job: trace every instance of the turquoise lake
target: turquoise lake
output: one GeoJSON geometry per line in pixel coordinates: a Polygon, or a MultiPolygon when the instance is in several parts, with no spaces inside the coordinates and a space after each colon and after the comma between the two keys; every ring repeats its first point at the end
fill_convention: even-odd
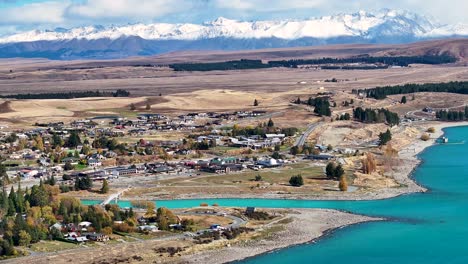
{"type": "MultiPolygon", "coordinates": [[[[197,206],[204,201],[210,204],[217,203],[221,206],[293,208],[327,208],[338,209],[365,215],[387,217],[388,221],[359,224],[338,230],[317,243],[300,245],[262,255],[239,262],[240,263],[348,263],[389,263],[393,264],[398,263],[468,263],[468,149],[465,144],[433,145],[420,155],[424,162],[414,173],[413,177],[422,185],[428,188],[430,192],[407,195],[385,200],[369,201],[309,201],[253,199],[213,199],[191,200],[157,201],[157,205],[172,208],[184,208],[197,206]]],[[[446,128],[446,134],[451,142],[468,142],[468,127],[446,128]]],[[[122,206],[130,206],[125,202],[118,202],[122,206]]],[[[94,204],[96,200],[83,203],[94,204]]]]}

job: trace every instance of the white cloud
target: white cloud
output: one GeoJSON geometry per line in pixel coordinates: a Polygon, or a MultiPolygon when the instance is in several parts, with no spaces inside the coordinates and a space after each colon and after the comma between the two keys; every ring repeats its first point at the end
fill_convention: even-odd
{"type": "Polygon", "coordinates": [[[322,5],[325,4],[325,0],[310,0],[308,1],[300,0],[240,0],[214,0],[215,6],[222,9],[231,9],[247,11],[248,10],[252,11],[267,12],[279,11],[290,10],[300,8],[309,9],[314,8],[318,8],[322,5]]]}
{"type": "Polygon", "coordinates": [[[7,25],[19,24],[42,23],[52,24],[61,23],[65,21],[64,12],[65,8],[69,5],[69,1],[65,1],[59,2],[52,1],[48,2],[34,3],[23,6],[13,7],[5,9],[0,9],[0,18],[1,16],[0,24],[7,25]]]}
{"type": "Polygon", "coordinates": [[[87,18],[103,19],[110,18],[139,18],[141,19],[154,18],[169,14],[178,11],[186,10],[190,8],[192,4],[192,1],[184,0],[89,0],[82,4],[71,4],[67,10],[67,13],[72,16],[77,16],[87,18]]]}

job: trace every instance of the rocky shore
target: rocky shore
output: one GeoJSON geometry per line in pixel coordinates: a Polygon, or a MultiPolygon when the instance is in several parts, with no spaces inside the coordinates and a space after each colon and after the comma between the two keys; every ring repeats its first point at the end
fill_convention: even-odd
{"type": "Polygon", "coordinates": [[[307,243],[318,239],[329,231],[335,229],[354,224],[370,221],[378,221],[384,219],[352,214],[335,210],[325,209],[295,209],[286,215],[292,220],[288,224],[283,224],[284,230],[273,234],[269,237],[262,240],[254,240],[244,243],[218,249],[206,251],[184,256],[180,260],[181,263],[225,263],[240,260],[264,253],[294,245],[307,243]]]}

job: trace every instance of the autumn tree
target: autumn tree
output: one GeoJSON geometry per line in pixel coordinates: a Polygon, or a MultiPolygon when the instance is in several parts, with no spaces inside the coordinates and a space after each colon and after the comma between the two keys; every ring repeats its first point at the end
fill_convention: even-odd
{"type": "Polygon", "coordinates": [[[376,167],[377,167],[375,158],[373,154],[369,153],[367,153],[365,157],[365,158],[362,159],[362,163],[363,173],[366,174],[370,174],[376,171],[376,167]]]}
{"type": "Polygon", "coordinates": [[[348,184],[346,178],[345,174],[344,176],[343,174],[340,178],[339,183],[339,187],[340,191],[344,191],[343,192],[348,190],[348,184]]]}
{"type": "Polygon", "coordinates": [[[157,208],[156,221],[158,223],[158,227],[162,230],[169,230],[169,225],[173,224],[177,224],[179,221],[178,217],[171,211],[168,209],[164,207],[157,208]]]}
{"type": "Polygon", "coordinates": [[[34,145],[38,150],[43,151],[44,149],[44,143],[42,137],[39,135],[37,135],[34,139],[34,145]]]}

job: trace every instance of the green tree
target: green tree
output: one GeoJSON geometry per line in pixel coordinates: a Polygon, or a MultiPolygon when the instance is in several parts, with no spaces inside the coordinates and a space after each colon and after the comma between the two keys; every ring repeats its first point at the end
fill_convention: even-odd
{"type": "Polygon", "coordinates": [[[69,161],[67,161],[64,166],[64,170],[67,171],[72,170],[74,169],[74,165],[71,165],[73,164],[69,161]]]}
{"type": "Polygon", "coordinates": [[[404,96],[402,97],[400,102],[403,104],[406,104],[407,103],[407,99],[406,96],[404,96]]]}
{"type": "Polygon", "coordinates": [[[31,193],[29,197],[29,202],[31,206],[38,206],[42,207],[47,205],[49,202],[49,195],[46,190],[42,181],[41,181],[39,185],[34,185],[31,189],[31,193]]]}
{"type": "Polygon", "coordinates": [[[62,147],[64,145],[64,141],[63,140],[58,134],[53,134],[52,139],[52,143],[53,147],[62,147]]]}
{"type": "Polygon", "coordinates": [[[255,181],[262,181],[262,178],[259,174],[255,176],[255,181]]]}
{"type": "Polygon", "coordinates": [[[280,154],[278,154],[280,153],[275,151],[271,156],[273,159],[281,159],[282,158],[280,154]]]}
{"type": "Polygon", "coordinates": [[[379,145],[381,146],[385,145],[392,139],[392,135],[389,129],[386,129],[388,130],[384,133],[380,133],[379,136],[379,145]]]}
{"type": "Polygon", "coordinates": [[[342,166],[340,165],[336,166],[336,167],[334,171],[334,179],[339,179],[343,176],[345,172],[342,166]]]}
{"type": "Polygon", "coordinates": [[[6,168],[4,164],[0,164],[0,182],[1,186],[5,186],[10,183],[10,180],[8,176],[6,168]]]}
{"type": "Polygon", "coordinates": [[[267,124],[267,127],[270,128],[274,127],[274,123],[272,119],[270,118],[267,124]]]}
{"type": "Polygon", "coordinates": [[[19,233],[19,246],[24,246],[26,247],[30,245],[31,241],[31,235],[24,230],[21,230],[19,233]]]}
{"type": "Polygon", "coordinates": [[[79,145],[81,144],[81,140],[79,136],[78,132],[74,131],[72,131],[67,141],[66,146],[70,148],[75,148],[79,145]]]}
{"type": "Polygon", "coordinates": [[[334,178],[336,166],[334,162],[329,162],[326,167],[326,174],[327,178],[332,179],[334,178]]]}
{"type": "Polygon", "coordinates": [[[292,176],[289,181],[290,185],[296,187],[302,186],[304,184],[303,179],[301,175],[295,175],[297,176],[292,176]]]}
{"type": "Polygon", "coordinates": [[[109,192],[109,187],[108,183],[106,179],[104,179],[102,185],[101,189],[101,193],[105,194],[109,192]]]}
{"type": "Polygon", "coordinates": [[[296,155],[300,153],[300,150],[298,146],[293,146],[292,148],[291,146],[290,153],[292,155],[296,155]]]}

